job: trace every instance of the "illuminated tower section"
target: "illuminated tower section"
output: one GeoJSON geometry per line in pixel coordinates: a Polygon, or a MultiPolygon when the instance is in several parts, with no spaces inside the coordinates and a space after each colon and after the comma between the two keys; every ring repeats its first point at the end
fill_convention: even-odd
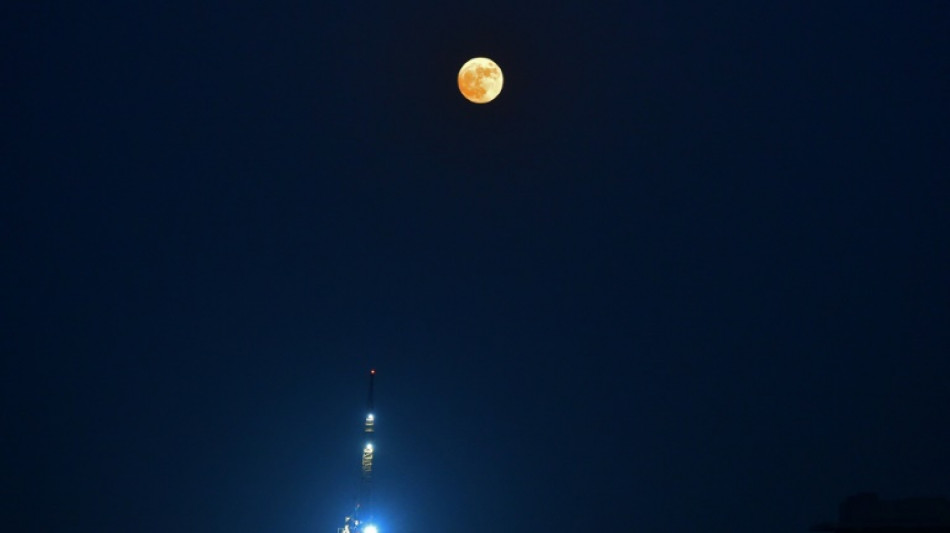
{"type": "Polygon", "coordinates": [[[338,533],[379,533],[373,522],[371,501],[374,449],[374,439],[375,422],[373,389],[375,374],[375,370],[371,370],[370,375],[367,414],[364,421],[364,431],[365,445],[362,452],[361,469],[361,479],[358,497],[355,508],[352,514],[346,517],[343,527],[338,529],[338,533]]]}
{"type": "Polygon", "coordinates": [[[373,383],[374,385],[375,370],[370,370],[370,376],[368,402],[368,412],[365,419],[364,426],[364,432],[366,443],[363,450],[361,466],[361,491],[360,498],[362,506],[364,509],[364,519],[371,519],[371,507],[370,502],[371,498],[374,446],[373,442],[375,417],[374,412],[373,383]]]}

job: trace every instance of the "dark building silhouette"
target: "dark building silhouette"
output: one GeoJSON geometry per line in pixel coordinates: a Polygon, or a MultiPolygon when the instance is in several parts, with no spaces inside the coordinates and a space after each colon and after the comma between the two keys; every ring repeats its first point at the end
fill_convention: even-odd
{"type": "Polygon", "coordinates": [[[820,523],[810,529],[814,532],[867,533],[950,533],[950,500],[943,498],[915,498],[884,500],[874,493],[862,493],[847,498],[839,506],[838,521],[833,523],[820,523]]]}

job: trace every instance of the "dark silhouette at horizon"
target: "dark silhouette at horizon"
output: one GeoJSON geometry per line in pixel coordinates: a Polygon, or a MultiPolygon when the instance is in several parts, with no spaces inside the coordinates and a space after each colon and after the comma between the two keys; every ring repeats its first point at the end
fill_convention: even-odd
{"type": "Polygon", "coordinates": [[[817,524],[810,529],[814,532],[866,532],[885,533],[889,532],[922,533],[943,533],[950,532],[950,500],[943,497],[920,497],[896,499],[881,499],[877,493],[865,492],[848,497],[839,506],[839,514],[837,522],[825,522],[817,524]]]}

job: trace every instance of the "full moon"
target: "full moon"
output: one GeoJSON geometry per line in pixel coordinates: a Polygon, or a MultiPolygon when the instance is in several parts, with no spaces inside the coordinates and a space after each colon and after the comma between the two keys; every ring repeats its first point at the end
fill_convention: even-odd
{"type": "Polygon", "coordinates": [[[458,82],[459,90],[465,98],[474,103],[488,103],[497,97],[501,91],[503,84],[503,76],[500,67],[490,59],[482,57],[477,57],[469,60],[462,66],[458,74],[458,82]]]}

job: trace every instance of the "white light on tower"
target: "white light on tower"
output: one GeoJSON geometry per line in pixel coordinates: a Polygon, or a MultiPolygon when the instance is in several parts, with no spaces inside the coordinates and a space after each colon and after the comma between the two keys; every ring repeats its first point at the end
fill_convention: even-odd
{"type": "Polygon", "coordinates": [[[363,533],[378,533],[378,528],[374,525],[371,524],[366,526],[363,529],[363,533]]]}

